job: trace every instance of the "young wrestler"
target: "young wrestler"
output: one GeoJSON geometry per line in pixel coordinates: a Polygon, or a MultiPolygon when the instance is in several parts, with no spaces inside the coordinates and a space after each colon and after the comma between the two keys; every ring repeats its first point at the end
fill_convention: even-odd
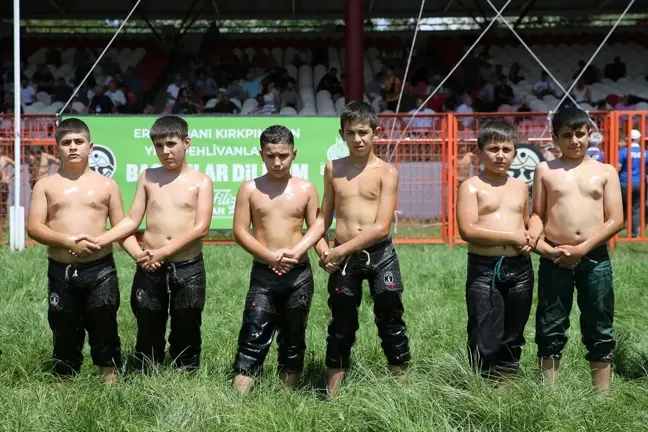
{"type": "MultiPolygon", "coordinates": [[[[49,309],[48,319],[53,335],[53,374],[70,377],[79,373],[83,359],[82,352],[86,330],[88,334],[92,359],[106,382],[115,381],[117,369],[121,363],[121,351],[116,317],[119,306],[118,280],[111,245],[100,246],[90,241],[81,239],[81,232],[96,236],[106,231],[106,223],[109,218],[112,225],[117,224],[124,216],[121,196],[116,182],[88,169],[89,156],[93,149],[89,129],[83,121],[71,117],[58,124],[55,135],[62,168],[57,174],[37,180],[32,192],[27,230],[30,237],[40,243],[48,246],[49,309]]],[[[142,252],[134,238],[129,238],[123,246],[131,256],[138,257],[142,252]]]]}
{"type": "Polygon", "coordinates": [[[459,189],[457,204],[457,219],[460,236],[468,243],[468,259],[466,289],[468,348],[471,364],[480,368],[482,374],[505,376],[517,371],[525,339],[523,333],[530,314],[533,295],[534,278],[532,264],[529,254],[535,245],[526,229],[529,219],[529,195],[526,183],[508,176],[507,171],[515,158],[517,137],[514,127],[504,121],[492,121],[480,128],[477,141],[480,159],[485,169],[464,182],[459,189]]]}
{"type": "Polygon", "coordinates": [[[171,329],[169,337],[170,355],[177,366],[192,370],[199,368],[201,349],[201,319],[205,301],[205,272],[202,253],[202,240],[208,233],[213,211],[213,188],[211,179],[188,166],[185,160],[186,152],[190,145],[187,122],[179,117],[168,116],[157,119],[149,132],[162,167],[148,169],[143,172],[137,183],[135,196],[129,212],[123,220],[109,231],[97,238],[96,242],[102,246],[132,234],[139,226],[145,214],[147,218],[143,240],[146,256],[139,260],[132,287],[131,304],[138,326],[135,356],[142,366],[161,363],[164,359],[166,324],[170,313],[171,329]]]}
{"type": "Polygon", "coordinates": [[[328,330],[326,361],[329,394],[335,394],[350,364],[350,354],[358,326],[358,308],[361,302],[363,280],[367,278],[374,303],[374,311],[384,353],[393,372],[403,374],[410,359],[409,344],[406,334],[406,325],[402,317],[404,310],[401,298],[403,287],[398,259],[389,234],[396,203],[398,187],[398,172],[393,166],[379,159],[373,152],[374,139],[379,130],[377,117],[370,105],[362,102],[351,102],[342,110],[340,134],[349,147],[350,156],[329,162],[325,167],[324,192],[321,212],[304,237],[286,256],[292,258],[300,257],[320,240],[331,224],[334,210],[337,220],[335,231],[336,248],[321,250],[321,264],[331,273],[328,284],[329,298],[328,302],[332,315],[328,330]]]}
{"type": "MultiPolygon", "coordinates": [[[[611,363],[615,346],[613,330],[614,300],[612,270],[606,242],[623,228],[623,219],[619,180],[615,167],[592,160],[587,154],[591,125],[588,115],[578,108],[566,108],[557,111],[552,120],[553,140],[562,153],[561,159],[540,163],[536,168],[534,184],[533,212],[538,221],[544,221],[544,238],[537,242],[536,252],[541,255],[538,279],[538,302],[536,318],[536,340],[544,377],[550,381],[556,378],[562,351],[567,341],[566,332],[570,324],[569,317],[572,306],[574,285],[576,287],[583,343],[587,349],[594,387],[604,390],[610,387],[611,363]]],[[[538,238],[542,231],[542,224],[529,228],[532,238],[538,238]]]]}
{"type": "MultiPolygon", "coordinates": [[[[312,270],[306,253],[297,260],[282,259],[283,250],[291,248],[301,240],[304,219],[309,227],[316,221],[320,198],[315,187],[310,181],[291,177],[290,168],[296,155],[293,133],[284,126],[270,126],[260,136],[262,158],[268,172],[261,177],[245,182],[239,189],[235,207],[233,230],[236,242],[254,257],[249,290],[245,302],[242,326],[239,335],[239,345],[234,364],[236,375],[234,384],[237,391],[244,392],[251,386],[253,378],[261,368],[277,329],[279,346],[278,365],[281,379],[292,388],[298,384],[304,361],[306,325],[314,288],[312,270]],[[250,223],[253,229],[250,234],[250,223]]],[[[327,249],[324,239],[318,245],[321,252],[327,249]]]]}

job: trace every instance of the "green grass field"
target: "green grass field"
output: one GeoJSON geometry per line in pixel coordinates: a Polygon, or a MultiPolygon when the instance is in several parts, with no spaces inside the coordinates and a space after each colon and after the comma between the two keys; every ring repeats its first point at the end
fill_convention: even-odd
{"type": "MultiPolygon", "coordinates": [[[[83,375],[70,382],[55,381],[44,368],[51,354],[51,336],[46,317],[47,306],[46,255],[43,247],[29,247],[24,253],[13,255],[5,248],[0,249],[0,380],[0,431],[445,431],[641,431],[648,425],[648,385],[645,368],[648,364],[648,294],[648,280],[641,268],[648,263],[647,247],[620,244],[613,256],[617,305],[615,328],[619,341],[612,392],[604,396],[593,392],[578,329],[578,310],[574,309],[560,382],[553,386],[541,383],[535,358],[534,313],[528,322],[521,375],[508,386],[499,388],[479,378],[469,369],[464,351],[466,318],[464,295],[466,251],[462,246],[450,251],[446,246],[397,246],[406,285],[404,300],[413,360],[406,382],[398,383],[389,376],[374,325],[370,298],[367,292],[361,308],[361,327],[353,353],[354,368],[335,399],[324,397],[324,357],[326,329],[329,316],[326,300],[326,272],[316,270],[316,291],[308,329],[307,365],[301,389],[293,392],[283,388],[276,376],[276,350],[274,346],[267,359],[265,372],[250,394],[240,397],[231,388],[231,365],[234,357],[251,259],[237,246],[207,246],[205,251],[208,276],[207,306],[203,318],[203,368],[194,375],[162,368],[151,376],[123,374],[117,384],[109,386],[101,384],[86,345],[83,375]]],[[[125,355],[132,352],[135,336],[135,323],[128,303],[134,266],[121,250],[117,256],[121,288],[120,331],[125,355]]]]}

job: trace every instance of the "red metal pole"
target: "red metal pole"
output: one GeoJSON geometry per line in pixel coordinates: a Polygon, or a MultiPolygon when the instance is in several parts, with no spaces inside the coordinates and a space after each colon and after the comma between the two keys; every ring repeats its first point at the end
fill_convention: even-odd
{"type": "Polygon", "coordinates": [[[363,101],[364,87],[364,0],[345,0],[345,81],[346,85],[345,94],[346,102],[357,101],[363,101]]]}

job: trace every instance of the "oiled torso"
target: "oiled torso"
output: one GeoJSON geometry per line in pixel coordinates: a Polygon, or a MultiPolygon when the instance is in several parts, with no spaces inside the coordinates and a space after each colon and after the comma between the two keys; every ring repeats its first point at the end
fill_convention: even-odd
{"type": "MultiPolygon", "coordinates": [[[[147,196],[146,215],[146,227],[143,238],[144,249],[157,249],[163,247],[175,238],[191,230],[195,223],[199,188],[203,175],[193,170],[178,174],[165,172],[162,168],[147,169],[145,188],[147,196]]],[[[190,244],[184,249],[169,257],[168,261],[173,262],[188,260],[200,254],[202,250],[202,240],[200,239],[190,244]]]]}
{"type": "Polygon", "coordinates": [[[364,230],[375,224],[381,191],[381,178],[391,166],[380,160],[360,168],[353,166],[348,162],[348,158],[333,161],[333,186],[335,191],[336,233],[336,240],[343,244],[354,238],[364,230]]]}
{"type": "MultiPolygon", "coordinates": [[[[525,184],[518,180],[509,177],[505,184],[495,186],[483,181],[478,177],[474,177],[469,180],[469,186],[477,198],[478,208],[478,226],[483,229],[508,232],[516,232],[525,230],[524,211],[524,206],[528,199],[528,190],[525,184]]],[[[515,256],[519,254],[513,245],[487,246],[470,243],[468,247],[471,252],[482,255],[491,256],[515,256]]]]}
{"type": "MultiPolygon", "coordinates": [[[[251,219],[254,229],[253,236],[262,244],[271,250],[289,249],[295,246],[303,236],[303,226],[308,203],[308,188],[315,187],[309,182],[298,178],[292,177],[287,184],[275,184],[268,182],[262,177],[250,183],[251,190],[250,199],[251,219]]],[[[306,259],[308,255],[303,255],[302,260],[306,259]]]]}
{"type": "Polygon", "coordinates": [[[588,159],[575,168],[569,169],[563,168],[561,159],[547,163],[548,167],[543,176],[543,184],[546,195],[546,209],[545,238],[558,243],[575,245],[582,242],[601,229],[605,220],[603,201],[603,194],[607,179],[604,169],[604,164],[588,159]]]}
{"type": "MultiPolygon", "coordinates": [[[[56,174],[42,180],[47,203],[48,212],[46,226],[57,232],[67,234],[71,236],[85,234],[96,236],[100,235],[106,231],[106,224],[109,214],[110,192],[111,180],[90,170],[74,181],[56,174]]],[[[48,247],[48,253],[50,257],[60,262],[68,263],[93,261],[109,254],[112,250],[112,246],[106,246],[101,250],[82,258],[72,256],[67,249],[48,247]]]]}

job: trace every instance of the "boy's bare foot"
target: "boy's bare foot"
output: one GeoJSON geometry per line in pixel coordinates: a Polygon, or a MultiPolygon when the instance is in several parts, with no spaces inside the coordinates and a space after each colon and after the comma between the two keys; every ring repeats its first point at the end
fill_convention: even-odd
{"type": "Polygon", "coordinates": [[[346,373],[346,369],[333,369],[329,368],[327,371],[327,394],[330,396],[334,396],[337,392],[342,381],[346,373]]]}
{"type": "Polygon", "coordinates": [[[243,394],[247,392],[251,387],[253,383],[253,378],[245,375],[239,374],[234,379],[234,385],[235,389],[238,393],[243,394]]]}
{"type": "Polygon", "coordinates": [[[597,390],[602,391],[607,391],[610,389],[611,379],[611,362],[590,362],[590,366],[592,377],[592,384],[597,390]]]}
{"type": "Polygon", "coordinates": [[[408,366],[409,365],[405,364],[403,365],[393,366],[389,366],[390,371],[399,383],[403,383],[407,377],[408,366]]]}
{"type": "Polygon", "coordinates": [[[281,372],[279,375],[280,380],[289,388],[291,389],[295,389],[298,387],[300,379],[300,374],[298,373],[289,373],[281,372]]]}
{"type": "Polygon", "coordinates": [[[112,383],[116,382],[117,378],[117,372],[115,367],[100,367],[99,370],[100,370],[100,374],[104,383],[112,383]]]}
{"type": "Polygon", "coordinates": [[[552,383],[558,378],[558,370],[560,362],[560,359],[548,358],[542,358],[541,364],[542,374],[545,381],[552,383]]]}

